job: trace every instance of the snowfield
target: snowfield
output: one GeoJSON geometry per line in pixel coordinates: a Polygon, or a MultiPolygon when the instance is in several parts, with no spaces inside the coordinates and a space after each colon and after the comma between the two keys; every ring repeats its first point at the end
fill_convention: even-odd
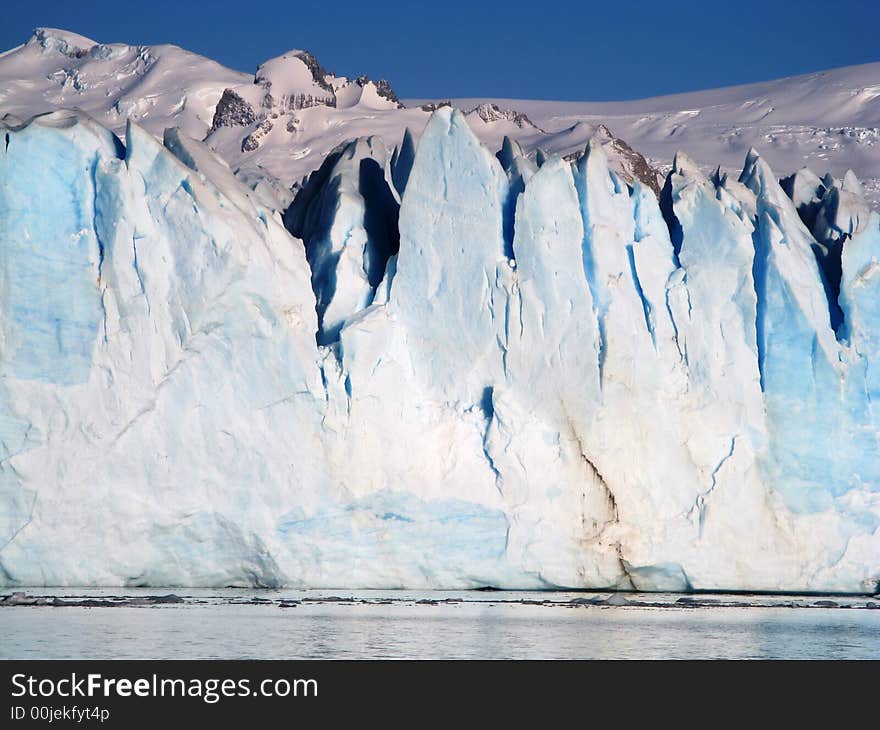
{"type": "Polygon", "coordinates": [[[866,92],[847,111],[839,100],[877,65],[761,85],[619,105],[495,102],[402,108],[386,82],[335,77],[305,51],[290,51],[245,77],[175,47],[103,46],[70,33],[42,29],[26,44],[0,57],[0,344],[0,585],[135,586],[283,586],[337,588],[582,588],[651,591],[728,590],[876,593],[880,587],[880,416],[872,405],[880,396],[880,221],[849,161],[877,170],[871,137],[856,135],[830,153],[825,177],[803,170],[780,180],[770,165],[798,143],[770,144],[765,158],[744,141],[761,129],[807,125],[808,96],[832,95],[823,124],[863,129],[877,104],[866,92]],[[696,160],[679,151],[664,177],[639,153],[662,159],[672,117],[682,117],[674,137],[693,140],[696,160]],[[722,118],[742,133],[723,143],[713,125],[722,118]],[[705,174],[712,135],[724,170],[705,174]],[[741,170],[730,172],[741,139],[741,170]]]}
{"type": "Polygon", "coordinates": [[[718,165],[737,173],[749,148],[755,147],[776,170],[787,174],[805,166],[841,177],[851,168],[861,177],[869,200],[876,207],[880,201],[880,62],[835,69],[767,82],[628,102],[559,102],[501,99],[452,99],[454,105],[468,109],[479,103],[493,103],[501,107],[518,109],[544,129],[562,129],[579,123],[605,124],[665,173],[676,151],[685,150],[708,174],[718,165]]]}

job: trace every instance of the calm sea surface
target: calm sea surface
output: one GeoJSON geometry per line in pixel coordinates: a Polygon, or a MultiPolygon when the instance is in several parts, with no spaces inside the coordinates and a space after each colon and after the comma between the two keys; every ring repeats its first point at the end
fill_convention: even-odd
{"type": "Polygon", "coordinates": [[[0,605],[0,658],[246,658],[250,659],[347,658],[560,658],[564,659],[621,658],[815,658],[880,659],[880,609],[880,599],[852,597],[675,596],[544,593],[423,593],[405,592],[177,591],[183,603],[151,598],[161,592],[123,589],[101,591],[30,589],[27,596],[69,602],[110,601],[113,606],[0,605]]]}

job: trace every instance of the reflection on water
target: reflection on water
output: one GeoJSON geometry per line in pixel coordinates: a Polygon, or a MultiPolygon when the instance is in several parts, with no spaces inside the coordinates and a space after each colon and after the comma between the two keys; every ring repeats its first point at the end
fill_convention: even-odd
{"type": "Polygon", "coordinates": [[[782,607],[769,601],[746,607],[728,607],[708,604],[697,608],[679,606],[672,598],[663,606],[570,605],[562,596],[543,606],[519,602],[517,594],[463,595],[463,601],[436,604],[418,603],[419,597],[386,593],[387,602],[372,593],[364,603],[306,599],[288,608],[275,601],[261,605],[215,596],[208,599],[190,599],[185,604],[102,608],[21,606],[0,608],[0,658],[242,658],[265,659],[338,658],[823,658],[880,659],[880,611],[860,608],[782,607]]]}

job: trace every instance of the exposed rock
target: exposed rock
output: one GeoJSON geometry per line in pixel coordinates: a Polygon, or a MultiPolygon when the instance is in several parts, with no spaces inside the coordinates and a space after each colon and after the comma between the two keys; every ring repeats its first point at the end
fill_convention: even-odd
{"type": "Polygon", "coordinates": [[[257,117],[251,105],[232,89],[226,88],[216,107],[212,123],[211,132],[215,131],[221,127],[248,126],[257,121],[257,117]]]}
{"type": "Polygon", "coordinates": [[[309,69],[315,82],[320,86],[329,92],[333,92],[333,89],[327,78],[329,74],[319,63],[313,54],[307,51],[303,50],[294,52],[293,55],[301,59],[309,69]]]}
{"type": "Polygon", "coordinates": [[[376,89],[376,93],[381,97],[395,104],[399,108],[405,108],[391,87],[389,82],[384,79],[374,82],[367,75],[361,75],[355,79],[355,83],[362,88],[372,83],[376,89]]]}
{"type": "Polygon", "coordinates": [[[433,112],[442,107],[447,107],[452,105],[450,100],[445,100],[438,102],[431,102],[421,105],[420,108],[423,111],[429,112],[433,112]]]}
{"type": "Polygon", "coordinates": [[[262,139],[272,130],[273,126],[272,122],[268,119],[264,119],[258,126],[256,130],[245,137],[242,142],[241,148],[243,152],[253,151],[258,148],[262,139]]]}
{"type": "Polygon", "coordinates": [[[515,110],[501,109],[498,105],[490,103],[483,103],[466,113],[469,115],[476,115],[485,122],[490,123],[500,121],[509,121],[521,128],[532,128],[536,130],[543,131],[536,125],[523,113],[515,110]]]}
{"type": "Polygon", "coordinates": [[[404,104],[399,99],[392,89],[388,81],[384,79],[380,79],[376,84],[377,93],[382,97],[397,104],[398,108],[405,108],[404,104]]]}
{"type": "MultiPolygon", "coordinates": [[[[602,145],[605,152],[615,171],[619,172],[627,183],[632,184],[634,180],[638,180],[647,186],[659,197],[661,192],[661,182],[662,176],[659,171],[649,163],[645,157],[635,150],[623,140],[613,135],[606,125],[600,124],[596,129],[593,138],[598,140],[602,145]]],[[[583,156],[585,150],[579,149],[564,156],[565,161],[575,162],[583,156]]]]}

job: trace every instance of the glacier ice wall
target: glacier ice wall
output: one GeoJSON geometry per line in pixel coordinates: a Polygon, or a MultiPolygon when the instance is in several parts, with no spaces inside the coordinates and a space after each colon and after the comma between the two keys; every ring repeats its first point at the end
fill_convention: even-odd
{"type": "Polygon", "coordinates": [[[412,588],[609,588],[651,590],[793,590],[875,592],[880,581],[880,466],[875,401],[880,398],[880,217],[863,207],[855,177],[838,182],[802,172],[780,184],[758,154],[749,154],[740,180],[706,175],[679,153],[660,199],[638,182],[632,188],[610,170],[600,145],[590,145],[574,166],[556,157],[533,162],[508,141],[496,158],[476,140],[460,113],[444,107],[434,114],[416,148],[409,136],[392,154],[374,137],[343,145],[310,177],[283,221],[202,145],[171,129],[162,144],[131,123],[124,144],[83,114],[58,112],[0,130],[0,577],[2,585],[225,585],[412,588]]]}

